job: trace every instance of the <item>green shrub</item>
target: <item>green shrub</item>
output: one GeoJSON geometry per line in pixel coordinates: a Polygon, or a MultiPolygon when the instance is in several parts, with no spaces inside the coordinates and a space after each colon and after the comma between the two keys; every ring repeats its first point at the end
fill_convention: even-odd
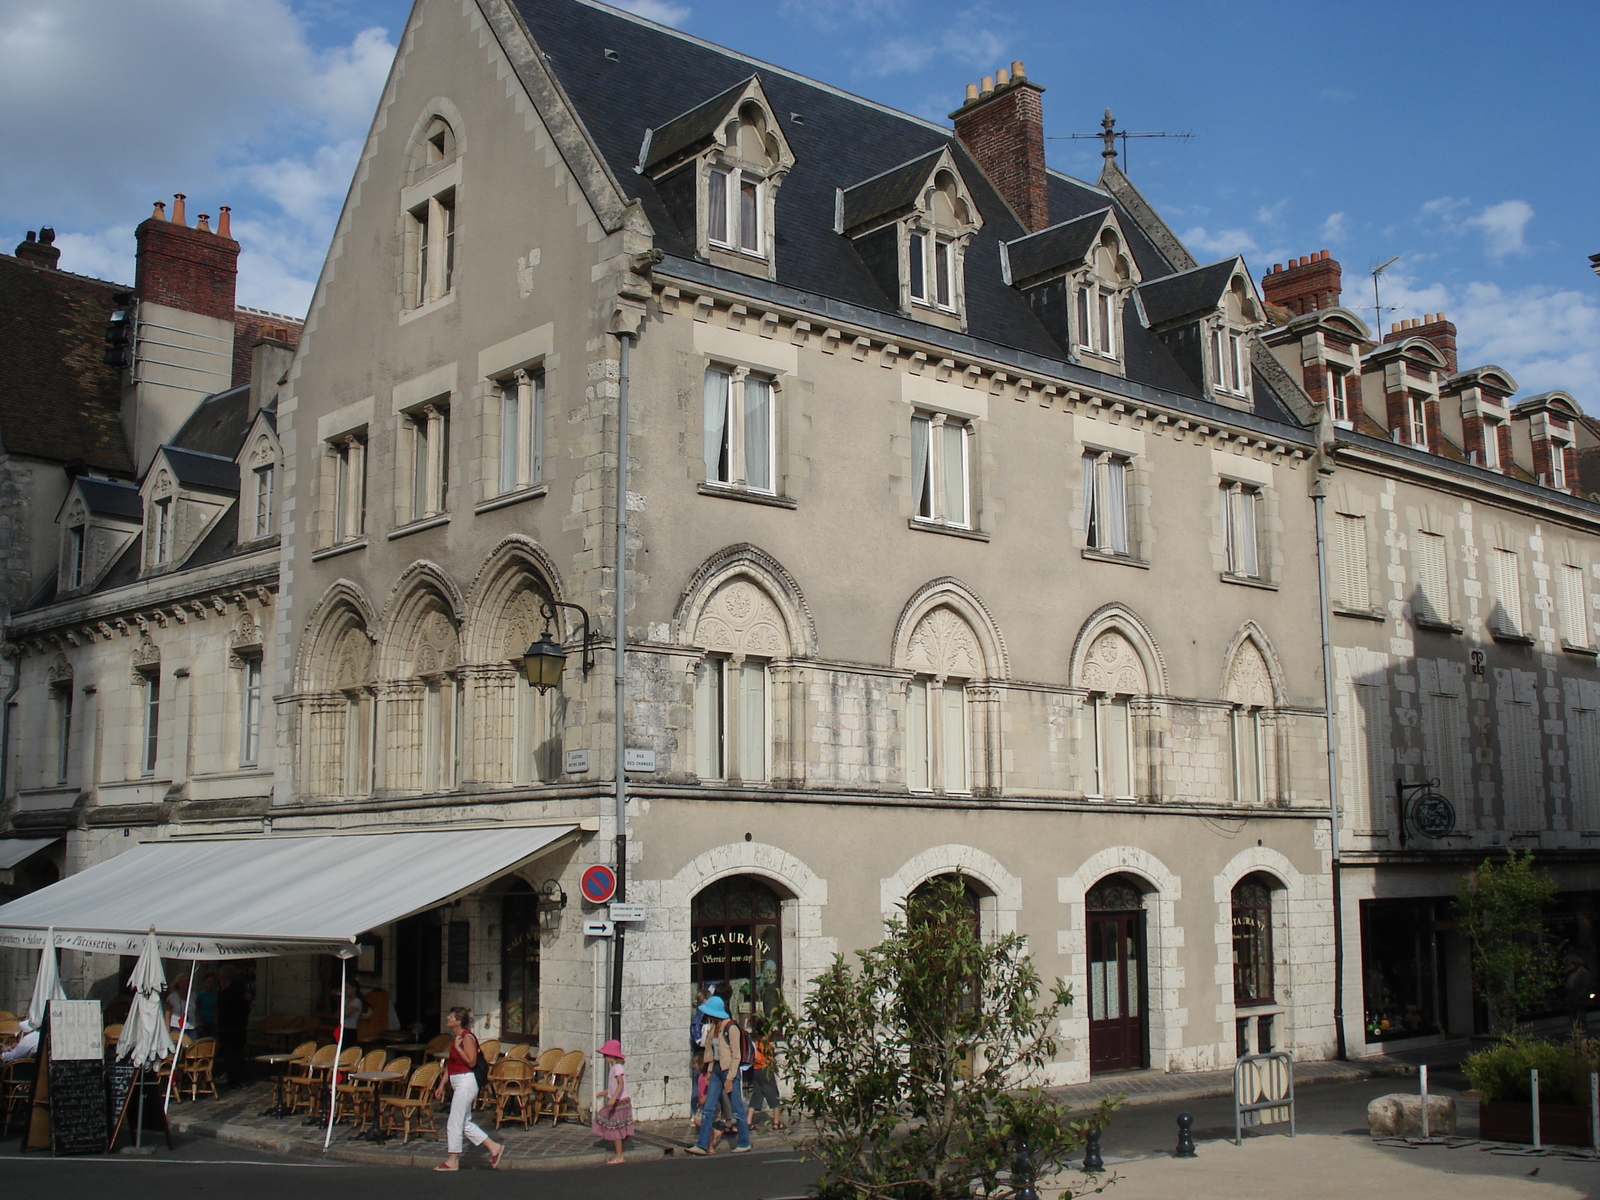
{"type": "Polygon", "coordinates": [[[1572,1041],[1553,1042],[1515,1033],[1468,1057],[1461,1065],[1464,1073],[1483,1099],[1497,1101],[1529,1102],[1531,1097],[1529,1072],[1535,1068],[1539,1071],[1541,1103],[1587,1105],[1589,1097],[1589,1075],[1597,1070],[1597,1062],[1600,1058],[1600,1039],[1582,1038],[1572,1041]]]}

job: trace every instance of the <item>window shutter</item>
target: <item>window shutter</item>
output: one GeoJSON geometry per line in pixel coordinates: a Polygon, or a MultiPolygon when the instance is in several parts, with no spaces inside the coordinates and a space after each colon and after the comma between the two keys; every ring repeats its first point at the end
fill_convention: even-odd
{"type": "Polygon", "coordinates": [[[1592,709],[1569,709],[1568,729],[1569,795],[1572,829],[1584,831],[1600,831],[1600,713],[1592,709]]]}
{"type": "Polygon", "coordinates": [[[927,679],[914,679],[908,686],[906,712],[906,768],[907,786],[912,790],[925,791],[931,789],[931,776],[929,760],[928,694],[929,688],[927,679]]]}
{"type": "Polygon", "coordinates": [[[1448,621],[1450,612],[1446,558],[1446,542],[1442,535],[1419,531],[1417,538],[1418,591],[1414,604],[1421,616],[1439,622],[1448,621]]]}
{"type": "Polygon", "coordinates": [[[1347,514],[1338,514],[1336,559],[1340,569],[1336,594],[1340,604],[1348,608],[1364,610],[1370,608],[1371,602],[1367,568],[1367,552],[1364,518],[1347,514]]]}
{"type": "Polygon", "coordinates": [[[967,742],[965,688],[961,682],[951,682],[944,685],[942,699],[942,728],[943,773],[942,784],[944,792],[957,793],[970,791],[967,768],[967,742]]]}
{"type": "Polygon", "coordinates": [[[1458,807],[1458,813],[1465,818],[1464,806],[1469,798],[1462,793],[1460,763],[1462,740],[1461,698],[1455,694],[1429,693],[1424,696],[1426,753],[1424,772],[1427,777],[1438,779],[1438,791],[1458,807]]]}
{"type": "Polygon", "coordinates": [[[1587,646],[1590,641],[1588,625],[1586,597],[1581,568],[1571,565],[1562,565],[1559,569],[1561,616],[1563,638],[1570,646],[1587,646]]]}
{"type": "Polygon", "coordinates": [[[747,783],[766,779],[767,723],[767,663],[759,660],[746,660],[742,666],[740,682],[740,716],[739,741],[740,778],[747,783]]]}
{"type": "Polygon", "coordinates": [[[722,744],[723,724],[722,701],[722,660],[708,658],[697,668],[695,694],[695,746],[696,772],[702,780],[722,778],[722,744]]]}
{"type": "Polygon", "coordinates": [[[1522,619],[1518,557],[1515,552],[1497,548],[1494,552],[1494,582],[1500,632],[1519,636],[1522,632],[1522,619]]]}
{"type": "Polygon", "coordinates": [[[1528,832],[1541,829],[1538,761],[1542,743],[1539,733],[1536,708],[1533,702],[1513,702],[1501,706],[1500,737],[1501,775],[1505,829],[1514,832],[1528,832]]]}

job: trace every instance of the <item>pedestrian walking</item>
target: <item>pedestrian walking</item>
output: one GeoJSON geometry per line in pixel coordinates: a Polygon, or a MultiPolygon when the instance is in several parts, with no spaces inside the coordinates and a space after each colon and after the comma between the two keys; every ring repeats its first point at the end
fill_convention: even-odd
{"type": "MultiPolygon", "coordinates": [[[[472,1017],[469,1009],[456,1005],[446,1014],[446,1031],[452,1038],[446,1061],[446,1074],[452,1093],[447,1129],[447,1155],[445,1161],[433,1168],[437,1172],[453,1172],[459,1170],[464,1137],[475,1146],[487,1146],[490,1154],[490,1168],[497,1168],[507,1148],[490,1138],[471,1118],[472,1106],[480,1087],[476,1068],[480,1055],[479,1042],[470,1029],[472,1017]]],[[[435,1091],[436,1099],[443,1099],[445,1084],[443,1078],[435,1091]]]]}
{"type": "Polygon", "coordinates": [[[230,1088],[245,1087],[249,1082],[246,1055],[247,1035],[254,995],[249,977],[230,964],[220,969],[216,1009],[217,1033],[219,1054],[230,1088]]]}
{"type": "Polygon", "coordinates": [[[626,1077],[624,1052],[618,1039],[609,1039],[599,1050],[606,1063],[608,1084],[591,1124],[595,1136],[611,1143],[613,1150],[612,1156],[606,1160],[606,1165],[618,1165],[624,1162],[623,1143],[634,1134],[631,1094],[626,1077]]]}
{"type": "Polygon", "coordinates": [[[774,1044],[770,1032],[770,1026],[765,1016],[751,1016],[748,1034],[752,1043],[751,1066],[748,1072],[750,1095],[750,1116],[752,1121],[763,1112],[768,1113],[766,1128],[776,1130],[785,1128],[782,1118],[777,1080],[777,1067],[774,1044]]]}
{"type": "Polygon", "coordinates": [[[700,1006],[700,1011],[712,1020],[707,1027],[710,1075],[704,1107],[702,1111],[697,1145],[688,1149],[689,1154],[703,1156],[710,1154],[717,1106],[721,1097],[726,1096],[732,1107],[738,1140],[733,1153],[746,1153],[751,1149],[749,1125],[742,1090],[739,1084],[744,1039],[739,1028],[732,1018],[722,996],[714,995],[700,1006]]]}

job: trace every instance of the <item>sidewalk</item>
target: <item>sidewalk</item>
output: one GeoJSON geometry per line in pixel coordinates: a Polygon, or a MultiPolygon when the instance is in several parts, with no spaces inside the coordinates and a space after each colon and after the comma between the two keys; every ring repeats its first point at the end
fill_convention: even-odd
{"type": "MultiPolygon", "coordinates": [[[[306,1126],[303,1117],[281,1119],[259,1115],[273,1102],[269,1084],[260,1083],[217,1099],[173,1104],[169,1115],[174,1132],[295,1156],[323,1156],[324,1126],[306,1126]]],[[[1123,1094],[1131,1106],[1231,1095],[1232,1070],[1173,1074],[1156,1071],[1131,1072],[1052,1090],[1076,1109],[1090,1108],[1106,1095],[1123,1094]]],[[[527,1131],[515,1125],[496,1132],[481,1112],[476,1117],[495,1139],[509,1146],[501,1169],[558,1169],[600,1164],[610,1148],[592,1136],[586,1123],[540,1124],[527,1131]]],[[[431,1167],[442,1159],[445,1112],[441,1107],[437,1115],[440,1137],[415,1136],[408,1145],[395,1138],[384,1144],[351,1139],[349,1125],[336,1126],[326,1156],[344,1161],[401,1167],[431,1167]]],[[[630,1161],[645,1161],[681,1153],[690,1145],[691,1130],[685,1119],[639,1122],[627,1151],[630,1161]]],[[[1378,1074],[1407,1074],[1415,1069],[1397,1059],[1369,1059],[1358,1062],[1308,1062],[1295,1064],[1296,1085],[1354,1080],[1378,1074]]],[[[784,1135],[757,1130],[752,1137],[756,1152],[792,1151],[793,1143],[784,1135]]],[[[462,1167],[487,1166],[487,1155],[468,1149],[462,1167]]]]}

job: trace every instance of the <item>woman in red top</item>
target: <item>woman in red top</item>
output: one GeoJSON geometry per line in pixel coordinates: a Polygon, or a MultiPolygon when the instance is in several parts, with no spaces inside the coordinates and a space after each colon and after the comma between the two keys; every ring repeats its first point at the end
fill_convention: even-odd
{"type": "MultiPolygon", "coordinates": [[[[452,1039],[447,1056],[445,1074],[453,1091],[447,1129],[447,1159],[433,1170],[443,1172],[458,1171],[464,1136],[476,1146],[486,1145],[490,1152],[490,1167],[498,1167],[506,1146],[493,1140],[471,1119],[472,1106],[479,1090],[474,1068],[479,1056],[479,1042],[470,1030],[471,1014],[469,1009],[458,1006],[450,1009],[446,1017],[446,1028],[452,1039]]],[[[442,1078],[436,1091],[436,1098],[443,1099],[445,1084],[442,1078]]]]}

